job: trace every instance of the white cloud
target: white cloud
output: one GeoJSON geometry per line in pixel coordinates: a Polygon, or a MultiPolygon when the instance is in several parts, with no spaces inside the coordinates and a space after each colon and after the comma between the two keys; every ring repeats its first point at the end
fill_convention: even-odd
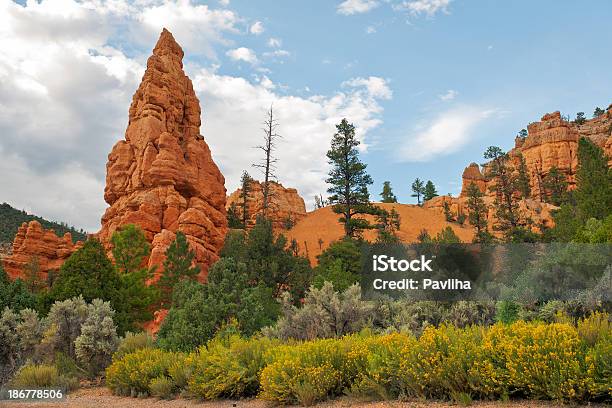
{"type": "Polygon", "coordinates": [[[282,45],[282,40],[281,40],[277,38],[270,38],[267,43],[269,47],[276,48],[280,48],[282,45]]]}
{"type": "Polygon", "coordinates": [[[448,7],[451,1],[452,0],[412,0],[408,1],[403,1],[399,4],[392,7],[398,11],[408,11],[411,15],[416,16],[424,14],[429,17],[433,16],[439,12],[448,13],[448,7]]]}
{"type": "Polygon", "coordinates": [[[367,12],[378,6],[379,4],[377,0],[346,0],[337,6],[337,11],[339,14],[348,15],[358,14],[367,12]]]}
{"type": "Polygon", "coordinates": [[[259,160],[259,150],[250,148],[259,144],[262,133],[260,127],[266,110],[272,103],[280,124],[279,132],[283,137],[278,144],[277,154],[279,159],[277,174],[280,182],[287,186],[296,188],[308,203],[312,204],[312,196],[326,191],[325,179],[328,169],[325,154],[328,149],[336,124],[344,117],[355,124],[358,138],[367,146],[367,137],[370,131],[380,125],[382,109],[379,103],[380,93],[372,94],[365,83],[347,86],[345,91],[332,94],[306,97],[276,93],[274,84],[265,76],[257,85],[243,78],[221,75],[203,69],[194,76],[194,86],[200,99],[205,102],[203,109],[205,117],[202,132],[226,178],[226,186],[229,192],[238,188],[241,171],[246,170],[256,177],[261,177],[250,165],[259,160]]]}
{"type": "Polygon", "coordinates": [[[281,49],[280,49],[269,52],[265,52],[263,55],[267,57],[275,57],[279,58],[286,57],[290,56],[291,54],[289,51],[281,49]]]}
{"type": "Polygon", "coordinates": [[[230,0],[219,0],[220,5],[224,6],[225,7],[229,6],[230,2],[230,0]]]}
{"type": "Polygon", "coordinates": [[[367,78],[362,78],[360,77],[351,79],[342,83],[342,86],[347,87],[365,87],[369,95],[376,98],[383,99],[392,99],[392,92],[388,85],[388,81],[382,78],[378,77],[371,76],[367,78]]]}
{"type": "Polygon", "coordinates": [[[226,51],[226,55],[235,61],[244,61],[255,65],[258,61],[256,54],[253,50],[245,47],[241,47],[226,51]]]}
{"type": "Polygon", "coordinates": [[[249,30],[251,34],[259,35],[263,33],[264,31],[264,27],[262,22],[261,21],[257,21],[253,24],[252,24],[249,30]]]}
{"type": "Polygon", "coordinates": [[[399,158],[403,161],[417,162],[428,161],[438,156],[446,155],[457,151],[463,146],[471,140],[472,132],[476,126],[493,114],[495,110],[480,109],[475,107],[462,107],[448,111],[442,113],[429,123],[419,126],[413,134],[407,136],[405,140],[404,145],[399,152],[399,158]]]}
{"type": "Polygon", "coordinates": [[[457,90],[449,89],[446,93],[439,95],[439,99],[442,101],[450,101],[454,99],[455,99],[458,94],[457,90]]]}
{"type": "Polygon", "coordinates": [[[367,34],[371,34],[376,33],[377,30],[376,29],[374,26],[367,26],[365,31],[366,31],[367,34]]]}

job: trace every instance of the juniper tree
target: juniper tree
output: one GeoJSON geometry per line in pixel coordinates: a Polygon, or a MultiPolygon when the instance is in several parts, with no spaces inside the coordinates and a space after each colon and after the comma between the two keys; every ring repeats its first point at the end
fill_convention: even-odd
{"type": "Polygon", "coordinates": [[[396,197],[393,193],[390,181],[384,181],[383,185],[383,189],[380,195],[382,198],[382,202],[385,203],[394,203],[398,202],[396,197]]]}
{"type": "Polygon", "coordinates": [[[336,126],[337,131],[334,135],[331,144],[331,148],[327,153],[328,162],[332,167],[326,180],[331,185],[327,191],[331,194],[329,200],[334,212],[341,215],[339,221],[344,224],[345,236],[352,237],[359,235],[362,230],[373,228],[368,221],[357,216],[374,212],[370,203],[368,188],[373,182],[370,176],[366,172],[367,165],[360,161],[357,148],[360,143],[355,136],[355,127],[343,118],[336,126]]]}
{"type": "Polygon", "coordinates": [[[521,194],[525,199],[530,197],[531,191],[529,173],[524,156],[519,153],[519,163],[518,170],[515,182],[516,183],[516,187],[521,194]]]}
{"type": "Polygon", "coordinates": [[[602,116],[605,112],[604,110],[598,107],[596,107],[594,111],[593,116],[595,118],[602,116]]]}
{"type": "Polygon", "coordinates": [[[400,242],[396,234],[400,227],[401,220],[398,212],[393,207],[389,212],[381,208],[376,216],[377,223],[376,227],[378,231],[377,243],[393,243],[400,242]]]}
{"type": "Polygon", "coordinates": [[[427,201],[430,200],[435,197],[439,195],[434,184],[431,180],[428,180],[426,184],[425,185],[423,192],[423,201],[427,201]]]}
{"type": "Polygon", "coordinates": [[[424,183],[418,178],[412,183],[411,187],[413,192],[412,197],[416,197],[418,205],[422,204],[421,203],[421,196],[423,196],[425,191],[424,183]]]}
{"type": "Polygon", "coordinates": [[[467,197],[468,195],[467,206],[469,211],[468,218],[469,222],[475,228],[476,232],[474,239],[474,242],[485,242],[490,240],[490,235],[487,230],[487,215],[488,209],[483,199],[484,194],[480,190],[474,182],[471,182],[467,189],[467,197]]]}
{"type": "Polygon", "coordinates": [[[568,183],[566,178],[564,174],[555,166],[550,168],[548,174],[544,178],[542,183],[544,191],[547,197],[547,201],[553,204],[558,206],[562,204],[565,195],[567,191],[568,183]]]}
{"type": "Polygon", "coordinates": [[[488,177],[494,180],[494,185],[490,188],[495,194],[495,200],[494,205],[496,209],[496,217],[498,222],[497,229],[504,232],[509,239],[519,226],[518,205],[514,197],[515,187],[511,169],[508,163],[509,160],[508,155],[496,146],[491,146],[484,152],[484,158],[491,160],[486,168],[488,173],[488,177]]]}
{"type": "Polygon", "coordinates": [[[578,112],[576,116],[575,123],[579,125],[584,124],[586,121],[585,113],[583,112],[578,112]]]}

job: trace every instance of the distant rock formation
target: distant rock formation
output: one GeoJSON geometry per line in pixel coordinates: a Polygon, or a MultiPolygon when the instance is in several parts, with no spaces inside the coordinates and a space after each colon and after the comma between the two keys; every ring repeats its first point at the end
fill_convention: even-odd
{"type": "MultiPolygon", "coordinates": [[[[271,199],[267,216],[272,220],[273,227],[275,231],[286,229],[299,221],[306,216],[306,210],[304,201],[295,188],[284,188],[281,183],[270,182],[271,199]]],[[[247,229],[252,228],[255,224],[257,216],[263,212],[263,184],[258,181],[252,181],[250,184],[250,189],[247,202],[247,229]]],[[[242,190],[238,189],[228,197],[226,207],[228,209],[235,204],[239,216],[242,217],[242,190]]]]}
{"type": "MultiPolygon", "coordinates": [[[[571,190],[575,185],[575,175],[578,164],[577,153],[579,137],[586,137],[602,148],[609,158],[612,166],[612,104],[602,115],[579,124],[565,120],[558,111],[544,115],[540,121],[532,123],[527,126],[528,134],[526,138],[516,137],[515,142],[515,147],[508,152],[513,164],[518,166],[520,154],[524,157],[529,174],[531,190],[531,198],[538,201],[547,195],[542,186],[542,182],[553,166],[565,175],[571,190]]],[[[487,195],[492,196],[488,188],[491,182],[487,177],[486,163],[482,170],[476,163],[472,163],[464,170],[461,197],[465,197],[467,188],[472,181],[487,195]]]]}
{"type": "Polygon", "coordinates": [[[129,111],[129,122],[124,139],[116,143],[108,157],[105,193],[105,200],[110,206],[102,217],[102,228],[98,235],[101,241],[109,248],[111,235],[123,225],[132,223],[141,227],[152,246],[149,266],[157,265],[160,272],[166,249],[173,240],[177,231],[184,232],[191,247],[196,252],[196,260],[202,269],[201,279],[205,279],[208,267],[217,260],[227,231],[227,223],[225,206],[226,194],[223,176],[212,159],[210,150],[200,133],[200,105],[193,88],[191,80],[184,74],[182,60],[184,53],[169,31],[164,29],[147,63],[147,68],[140,85],[133,98],[129,111]]]}
{"type": "Polygon", "coordinates": [[[53,230],[45,230],[38,221],[31,221],[28,223],[23,223],[16,234],[12,248],[12,254],[6,257],[3,261],[5,270],[11,279],[24,278],[28,264],[37,265],[39,273],[38,279],[42,282],[46,282],[50,271],[57,271],[68,257],[75,251],[82,246],[81,240],[74,245],[70,233],[65,233],[63,237],[58,237],[53,230]]]}

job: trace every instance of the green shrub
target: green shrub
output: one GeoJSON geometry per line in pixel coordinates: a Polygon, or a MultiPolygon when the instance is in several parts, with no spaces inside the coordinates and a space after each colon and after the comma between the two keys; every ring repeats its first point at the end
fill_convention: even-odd
{"type": "Polygon", "coordinates": [[[161,376],[153,379],[149,384],[150,395],[164,399],[169,399],[173,395],[173,391],[175,388],[175,384],[171,378],[165,376],[161,376]]]}
{"type": "Polygon", "coordinates": [[[249,397],[256,395],[259,391],[259,374],[266,364],[266,354],[277,342],[266,338],[259,338],[248,340],[242,339],[237,335],[233,335],[226,339],[217,336],[205,346],[201,347],[193,358],[193,371],[189,383],[189,392],[204,399],[249,397]]]}
{"type": "Polygon", "coordinates": [[[497,309],[495,317],[495,321],[506,324],[510,324],[518,320],[521,309],[520,305],[514,302],[510,301],[501,301],[497,303],[497,309]]]}
{"type": "Polygon", "coordinates": [[[153,379],[165,376],[169,376],[169,370],[172,365],[178,362],[183,363],[186,361],[186,356],[181,353],[168,352],[158,349],[145,348],[124,356],[123,358],[114,361],[106,370],[106,384],[115,394],[136,396],[143,395],[150,395],[151,393],[149,386],[153,379]]]}
{"type": "Polygon", "coordinates": [[[612,325],[610,322],[610,314],[603,312],[594,312],[589,316],[578,321],[577,326],[577,330],[580,338],[590,346],[595,345],[599,339],[605,336],[610,336],[612,333],[612,325]]]}
{"type": "Polygon", "coordinates": [[[16,388],[50,388],[54,387],[63,389],[69,391],[78,388],[78,380],[73,377],[67,377],[63,375],[60,375],[56,367],[52,365],[25,365],[16,373],[14,378],[10,382],[10,386],[16,388]]]}
{"type": "Polygon", "coordinates": [[[608,332],[606,335],[602,336],[592,349],[589,350],[586,359],[588,382],[589,393],[592,398],[612,400],[612,388],[610,379],[612,379],[612,333],[608,332]]]}
{"type": "Polygon", "coordinates": [[[149,334],[145,332],[141,332],[137,333],[127,332],[123,338],[121,339],[118,347],[116,351],[113,355],[113,360],[119,360],[126,355],[145,348],[152,348],[154,345],[154,340],[149,334]]]}

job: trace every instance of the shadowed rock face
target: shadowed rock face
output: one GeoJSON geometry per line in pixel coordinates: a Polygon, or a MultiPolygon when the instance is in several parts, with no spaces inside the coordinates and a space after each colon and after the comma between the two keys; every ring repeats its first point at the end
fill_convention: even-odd
{"type": "MultiPolygon", "coordinates": [[[[570,189],[575,187],[575,175],[578,165],[577,154],[578,142],[581,137],[586,137],[603,149],[612,162],[612,106],[600,117],[588,120],[582,125],[564,120],[558,111],[544,115],[541,120],[528,125],[528,135],[525,139],[517,138],[514,147],[508,153],[515,167],[518,166],[520,154],[524,157],[529,173],[531,189],[531,198],[539,200],[541,195],[545,195],[544,191],[540,191],[542,181],[554,166],[566,176],[570,189]]],[[[472,181],[487,195],[493,196],[489,189],[491,182],[486,176],[486,166],[481,170],[477,164],[472,163],[464,170],[461,197],[465,197],[467,188],[472,181]]]]}
{"type": "Polygon", "coordinates": [[[116,143],[108,157],[106,183],[104,197],[109,206],[102,218],[102,228],[98,236],[109,249],[111,236],[120,226],[131,223],[141,227],[152,246],[149,266],[157,265],[160,273],[165,251],[174,238],[177,231],[185,232],[191,248],[195,250],[197,262],[202,268],[201,279],[205,278],[208,267],[217,260],[227,231],[227,222],[225,206],[226,194],[223,176],[212,159],[210,150],[200,133],[200,106],[190,79],[184,74],[182,60],[184,53],[169,31],[164,29],[147,63],[147,68],[140,85],[133,98],[129,111],[129,122],[124,139],[116,143]]]}
{"type": "MultiPolygon", "coordinates": [[[[280,183],[270,182],[269,187],[271,195],[269,209],[267,215],[272,222],[273,227],[275,231],[280,231],[286,228],[290,224],[296,223],[306,216],[306,210],[304,201],[295,188],[285,188],[280,183]]],[[[247,202],[247,229],[252,228],[255,224],[258,215],[262,214],[263,210],[263,184],[258,181],[254,181],[250,183],[250,189],[247,202]]],[[[235,204],[239,216],[242,217],[242,208],[243,204],[242,195],[242,190],[239,188],[228,197],[226,208],[230,209],[231,204],[235,204]]]]}
{"type": "Polygon", "coordinates": [[[39,273],[38,279],[42,282],[46,282],[49,271],[58,270],[66,259],[75,251],[82,246],[82,242],[78,242],[73,245],[71,234],[67,233],[62,237],[58,237],[53,230],[45,230],[38,221],[33,220],[28,223],[23,223],[18,230],[13,243],[12,254],[4,259],[4,267],[8,275],[11,279],[24,278],[28,264],[37,264],[39,273]]]}

